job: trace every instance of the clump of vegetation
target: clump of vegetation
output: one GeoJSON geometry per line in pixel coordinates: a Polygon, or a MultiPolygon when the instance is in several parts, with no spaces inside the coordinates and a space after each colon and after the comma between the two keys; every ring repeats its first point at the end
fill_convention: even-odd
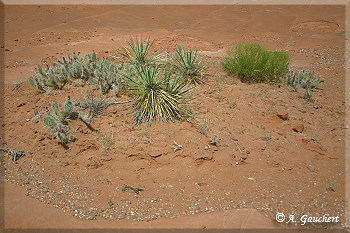
{"type": "Polygon", "coordinates": [[[207,136],[208,136],[210,132],[209,121],[208,117],[207,116],[203,117],[203,115],[198,121],[196,125],[198,132],[199,132],[204,135],[207,136]]]}
{"type": "Polygon", "coordinates": [[[175,50],[173,54],[173,64],[177,69],[179,71],[183,74],[184,74],[187,79],[188,77],[191,81],[192,82],[197,84],[201,84],[205,82],[203,76],[207,70],[209,63],[208,63],[202,59],[200,55],[201,53],[195,49],[193,48],[183,48],[179,46],[175,49],[175,50]]]}
{"type": "Polygon", "coordinates": [[[251,82],[276,82],[288,72],[289,56],[286,52],[280,51],[268,51],[258,44],[242,43],[238,43],[237,45],[227,51],[227,53],[223,59],[222,64],[225,69],[234,74],[239,75],[242,81],[251,82]]]}
{"type": "Polygon", "coordinates": [[[298,91],[300,87],[304,89],[305,89],[306,93],[306,95],[305,93],[306,98],[310,100],[312,96],[313,89],[318,89],[319,85],[325,81],[319,79],[314,76],[314,72],[305,72],[304,70],[300,70],[298,73],[291,71],[289,71],[285,77],[285,82],[292,87],[294,91],[298,91]]]}
{"type": "Polygon", "coordinates": [[[54,112],[53,116],[49,110],[47,110],[47,115],[43,120],[44,124],[50,127],[51,127],[51,132],[62,145],[67,145],[65,144],[74,140],[73,134],[69,132],[69,128],[67,120],[73,113],[73,105],[69,98],[67,98],[67,100],[64,105],[64,110],[60,110],[58,105],[55,101],[52,105],[52,108],[54,112]]]}
{"type": "Polygon", "coordinates": [[[36,88],[39,92],[43,92],[52,90],[61,89],[68,83],[72,83],[75,85],[79,85],[84,86],[89,80],[88,84],[94,85],[98,85],[102,94],[107,94],[111,89],[118,95],[123,86],[123,82],[121,73],[124,68],[120,65],[114,64],[105,59],[101,61],[98,60],[95,53],[89,54],[81,58],[78,54],[74,53],[71,57],[68,52],[67,54],[68,59],[63,58],[63,61],[59,61],[59,63],[53,63],[51,67],[44,69],[39,65],[38,66],[37,74],[28,80],[31,85],[36,88]]]}
{"type": "Polygon", "coordinates": [[[138,125],[145,121],[149,124],[156,120],[163,121],[182,119],[186,113],[182,106],[190,100],[190,93],[196,88],[190,83],[199,84],[205,83],[203,77],[209,64],[200,57],[200,52],[192,48],[177,47],[173,53],[168,50],[157,55],[151,56],[151,47],[153,43],[149,39],[144,42],[141,37],[135,39],[131,38],[121,55],[128,61],[122,64],[118,64],[106,59],[98,60],[95,53],[81,57],[77,54],[71,55],[67,52],[67,57],[57,63],[53,63],[51,68],[44,69],[39,65],[37,74],[29,79],[30,84],[41,92],[61,89],[67,84],[82,85],[94,85],[98,86],[101,94],[98,96],[90,92],[85,95],[84,99],[74,105],[84,112],[88,111],[87,115],[73,115],[76,113],[64,110],[65,114],[59,110],[57,103],[52,104],[55,114],[63,114],[64,118],[60,115],[53,116],[50,112],[43,122],[51,127],[56,138],[63,144],[72,140],[72,135],[69,133],[66,120],[73,116],[82,120],[88,124],[91,117],[100,115],[109,105],[132,102],[131,108],[134,118],[134,122],[138,125]],[[113,91],[118,97],[122,90],[128,90],[133,98],[129,101],[119,102],[109,102],[101,96],[113,91]]]}
{"type": "Polygon", "coordinates": [[[106,133],[102,135],[101,135],[100,139],[101,143],[103,146],[106,152],[110,150],[111,149],[115,148],[115,137],[113,132],[109,132],[107,133],[106,133]]]}
{"type": "Polygon", "coordinates": [[[73,134],[69,131],[68,121],[75,118],[78,118],[88,125],[91,121],[90,115],[76,112],[73,111],[73,105],[69,96],[64,104],[64,110],[60,110],[58,105],[55,101],[52,105],[54,115],[47,109],[47,116],[43,120],[44,124],[51,128],[51,132],[59,142],[65,147],[68,142],[73,142],[74,138],[73,134]]]}
{"type": "Polygon", "coordinates": [[[189,81],[184,80],[182,76],[165,68],[161,68],[157,66],[135,66],[134,71],[126,76],[130,90],[136,99],[132,106],[135,123],[138,125],[143,122],[147,122],[150,124],[155,120],[167,121],[170,120],[179,119],[181,115],[181,109],[180,104],[184,103],[189,100],[187,97],[189,93],[194,89],[189,87],[189,81]]]}
{"type": "Polygon", "coordinates": [[[138,132],[138,136],[140,136],[144,137],[145,141],[146,141],[150,144],[152,144],[152,139],[151,132],[148,130],[141,130],[138,132]]]}
{"type": "Polygon", "coordinates": [[[93,117],[95,117],[101,115],[105,109],[106,109],[112,104],[108,101],[107,101],[101,93],[97,94],[93,91],[87,91],[86,93],[85,91],[84,97],[82,100],[76,103],[75,104],[75,105],[83,110],[88,110],[89,114],[93,117]]]}
{"type": "Polygon", "coordinates": [[[72,57],[68,52],[67,55],[68,60],[66,60],[63,56],[63,61],[58,62],[64,66],[69,75],[69,79],[75,83],[79,83],[82,85],[91,77],[93,73],[94,67],[97,61],[96,56],[97,55],[93,52],[92,54],[89,54],[83,57],[79,57],[79,53],[77,54],[73,53],[72,57]]]}
{"type": "Polygon", "coordinates": [[[65,86],[68,81],[68,74],[66,70],[63,66],[56,64],[58,63],[53,63],[53,67],[48,67],[44,69],[38,64],[38,69],[36,69],[36,74],[28,80],[31,85],[36,88],[39,92],[43,92],[51,90],[61,89],[65,86]]]}
{"type": "Polygon", "coordinates": [[[93,77],[89,78],[89,83],[93,85],[98,85],[102,94],[107,94],[112,89],[117,96],[123,84],[122,77],[119,73],[122,69],[122,67],[112,63],[109,61],[104,59],[100,62],[97,62],[94,67],[93,77]]]}
{"type": "Polygon", "coordinates": [[[144,65],[150,62],[149,53],[150,53],[150,49],[153,44],[153,40],[152,43],[149,39],[144,42],[142,41],[142,37],[138,38],[135,39],[135,42],[131,36],[130,39],[127,43],[128,43],[128,48],[127,46],[123,47],[123,51],[121,55],[127,59],[131,64],[137,63],[140,65],[144,65]]]}

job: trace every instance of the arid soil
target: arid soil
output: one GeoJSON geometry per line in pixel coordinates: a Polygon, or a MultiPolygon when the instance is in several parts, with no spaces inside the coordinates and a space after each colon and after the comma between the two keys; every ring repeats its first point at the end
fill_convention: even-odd
{"type": "MultiPolygon", "coordinates": [[[[22,200],[32,197],[46,204],[43,210],[56,208],[76,217],[68,217],[100,221],[99,227],[131,224],[130,219],[143,222],[167,218],[184,219],[193,214],[209,219],[208,213],[240,209],[257,210],[259,218],[266,215],[266,227],[274,220],[277,212],[296,216],[296,220],[302,216],[339,216],[340,223],[311,223],[301,226],[300,221],[290,224],[278,223],[278,227],[339,228],[345,225],[345,131],[348,127],[345,123],[345,8],[340,6],[5,6],[5,45],[0,51],[5,54],[3,92],[4,110],[1,114],[3,136],[2,147],[25,151],[26,155],[15,163],[10,155],[4,153],[5,181],[26,190],[22,200]],[[49,65],[65,56],[66,52],[97,53],[98,57],[120,56],[119,52],[130,36],[154,39],[153,53],[173,49],[178,45],[196,47],[212,64],[207,73],[206,83],[196,91],[198,96],[188,108],[191,114],[184,121],[146,125],[135,127],[127,104],[110,106],[101,117],[94,118],[92,131],[77,121],[71,122],[70,126],[77,139],[66,149],[59,145],[44,125],[40,114],[55,101],[62,105],[68,95],[74,101],[80,100],[88,87],[73,87],[47,94],[39,94],[25,81],[32,75],[37,64],[49,65]],[[285,84],[246,84],[224,70],[219,64],[227,48],[240,41],[259,43],[270,49],[284,50],[291,55],[291,70],[315,71],[315,76],[326,81],[314,93],[312,101],[305,100],[302,93],[294,92],[285,84]],[[143,188],[138,195],[131,190],[123,192],[124,185],[143,188]],[[288,112],[288,120],[283,120],[276,115],[288,112]],[[293,130],[298,125],[304,125],[304,130],[300,133],[293,130]],[[174,151],[175,142],[184,148],[174,151]]],[[[5,227],[15,227],[15,220],[6,218],[13,215],[13,207],[5,204],[5,227]]],[[[72,220],[65,228],[74,227],[78,220],[72,220]]],[[[29,207],[23,214],[33,215],[29,207]]],[[[122,96],[118,101],[128,100],[128,96],[122,96]]]]}

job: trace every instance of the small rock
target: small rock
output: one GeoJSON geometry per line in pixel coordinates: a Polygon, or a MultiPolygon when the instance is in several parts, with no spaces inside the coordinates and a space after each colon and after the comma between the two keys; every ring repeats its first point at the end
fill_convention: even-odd
{"type": "Polygon", "coordinates": [[[265,136],[264,137],[263,135],[262,140],[267,141],[268,141],[272,140],[272,136],[268,135],[265,136]]]}
{"type": "Polygon", "coordinates": [[[307,166],[307,167],[309,171],[314,172],[316,170],[310,165],[307,166]]]}
{"type": "Polygon", "coordinates": [[[203,149],[208,150],[210,149],[210,146],[209,145],[205,145],[205,148],[203,149]]]}
{"type": "Polygon", "coordinates": [[[206,229],[206,226],[204,225],[202,225],[202,229],[206,229]]]}
{"type": "Polygon", "coordinates": [[[267,159],[268,158],[271,156],[267,154],[265,155],[267,159]]]}
{"type": "Polygon", "coordinates": [[[303,124],[300,124],[296,125],[294,128],[293,126],[293,131],[300,133],[302,133],[304,130],[304,125],[303,124]]]}
{"type": "Polygon", "coordinates": [[[310,139],[304,138],[302,139],[302,143],[306,144],[310,142],[310,139]]]}
{"type": "Polygon", "coordinates": [[[200,182],[195,184],[199,185],[197,186],[207,186],[209,184],[206,183],[200,182]]]}
{"type": "Polygon", "coordinates": [[[26,103],[23,102],[23,103],[18,104],[17,107],[21,107],[25,105],[26,103]]]}
{"type": "Polygon", "coordinates": [[[248,179],[254,182],[256,182],[256,179],[252,177],[249,177],[248,179]]]}
{"type": "Polygon", "coordinates": [[[232,136],[231,135],[231,139],[234,141],[238,141],[238,139],[232,136]]]}
{"type": "Polygon", "coordinates": [[[284,112],[282,113],[278,113],[277,116],[283,120],[284,120],[284,121],[288,119],[288,112],[284,112]]]}
{"type": "Polygon", "coordinates": [[[105,51],[105,53],[109,53],[109,51],[105,51]]]}
{"type": "Polygon", "coordinates": [[[36,104],[41,98],[39,98],[35,100],[34,101],[33,103],[36,104]]]}

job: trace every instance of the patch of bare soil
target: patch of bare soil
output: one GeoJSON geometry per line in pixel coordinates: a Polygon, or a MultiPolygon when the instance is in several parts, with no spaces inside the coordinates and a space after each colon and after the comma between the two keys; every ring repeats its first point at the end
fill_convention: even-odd
{"type": "MultiPolygon", "coordinates": [[[[342,227],[345,223],[345,129],[345,117],[344,14],[340,6],[263,6],[190,6],[186,7],[164,6],[111,6],[107,7],[77,6],[7,6],[5,18],[5,46],[1,52],[5,54],[4,110],[1,115],[2,147],[25,151],[25,156],[14,162],[10,153],[4,153],[5,181],[26,188],[26,195],[82,219],[117,221],[123,219],[143,221],[246,208],[253,209],[273,220],[278,211],[286,214],[317,216],[339,216],[340,223],[305,224],[310,228],[325,228],[342,227]],[[25,80],[33,74],[34,67],[39,63],[45,65],[62,58],[66,51],[88,53],[95,51],[99,57],[115,56],[128,38],[141,34],[155,40],[153,52],[173,49],[178,45],[195,46],[213,64],[208,71],[206,84],[197,89],[198,96],[189,107],[189,116],[181,122],[159,123],[134,127],[128,104],[112,105],[101,116],[93,119],[91,130],[79,121],[73,121],[69,124],[77,139],[66,149],[58,144],[41,120],[54,100],[62,105],[69,95],[74,102],[80,100],[88,87],[71,87],[49,94],[37,94],[25,80]],[[292,55],[291,68],[316,72],[315,76],[326,81],[314,92],[313,101],[306,100],[301,93],[294,92],[285,85],[245,84],[222,69],[220,62],[225,50],[238,40],[260,43],[270,49],[283,49],[292,55]],[[276,115],[288,112],[288,120],[276,115]],[[138,194],[126,185],[142,189],[138,194]],[[21,33],[17,29],[22,27],[29,33],[21,33]],[[319,36],[309,36],[316,30],[319,36]]],[[[122,96],[118,101],[128,100],[128,96],[122,96]]],[[[297,221],[289,226],[301,226],[297,221]]],[[[110,100],[116,96],[106,96],[110,100]]]]}

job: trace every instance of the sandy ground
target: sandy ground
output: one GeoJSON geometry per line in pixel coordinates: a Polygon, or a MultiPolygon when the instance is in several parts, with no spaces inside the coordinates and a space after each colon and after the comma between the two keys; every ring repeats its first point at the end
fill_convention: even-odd
{"type": "Polygon", "coordinates": [[[101,220],[90,221],[73,218],[68,214],[52,208],[37,200],[29,198],[23,198],[26,192],[24,188],[19,188],[13,185],[6,184],[5,189],[5,208],[6,212],[5,219],[5,228],[32,228],[57,229],[70,227],[79,229],[90,228],[135,228],[146,229],[150,228],[167,229],[216,229],[220,228],[227,229],[277,229],[282,228],[272,221],[264,217],[255,210],[251,209],[230,210],[207,214],[201,214],[175,219],[161,219],[150,222],[137,222],[130,220],[111,221],[101,220]],[[31,216],[26,213],[29,208],[31,211],[31,216]]]}
{"type": "MultiPolygon", "coordinates": [[[[45,227],[64,228],[154,228],[174,227],[191,228],[265,228],[286,227],[286,224],[278,224],[273,220],[276,213],[317,216],[327,214],[340,217],[340,224],[307,224],[307,228],[339,228],[345,225],[345,129],[345,63],[345,8],[340,6],[236,6],[5,6],[5,44],[1,52],[5,54],[4,68],[4,111],[1,116],[4,135],[1,140],[6,147],[24,151],[28,154],[16,163],[12,162],[9,156],[4,157],[5,177],[5,227],[28,228],[45,227]],[[54,101],[62,102],[67,95],[80,98],[83,89],[67,89],[49,96],[36,94],[25,81],[32,75],[37,64],[48,65],[64,56],[67,51],[85,54],[95,51],[99,57],[116,55],[129,37],[138,35],[155,40],[154,52],[174,49],[177,45],[194,46],[209,60],[214,62],[208,73],[207,83],[199,92],[201,96],[193,108],[194,122],[180,122],[134,128],[128,117],[128,110],[123,106],[111,107],[107,114],[96,120],[94,125],[100,132],[92,133],[83,127],[76,134],[77,139],[67,151],[57,145],[41,122],[33,122],[31,118],[54,101]],[[248,85],[229,75],[220,66],[220,60],[231,44],[242,41],[259,43],[270,49],[283,49],[292,55],[291,66],[294,70],[303,69],[315,72],[317,77],[326,80],[321,89],[314,93],[315,102],[311,103],[286,87],[261,84],[248,85]],[[139,195],[120,192],[124,184],[137,185],[145,190],[139,195]],[[111,131],[117,148],[106,151],[103,140],[111,131]],[[210,123],[207,135],[200,134],[198,124],[205,119],[210,123]],[[205,151],[204,147],[214,136],[222,146],[205,151]],[[291,129],[299,123],[305,126],[304,133],[296,133],[291,129]],[[184,146],[183,150],[174,152],[172,148],[174,140],[184,146]],[[283,121],[276,115],[282,112],[289,112],[289,121],[283,121]]],[[[299,222],[287,227],[301,227],[299,222]]]]}

